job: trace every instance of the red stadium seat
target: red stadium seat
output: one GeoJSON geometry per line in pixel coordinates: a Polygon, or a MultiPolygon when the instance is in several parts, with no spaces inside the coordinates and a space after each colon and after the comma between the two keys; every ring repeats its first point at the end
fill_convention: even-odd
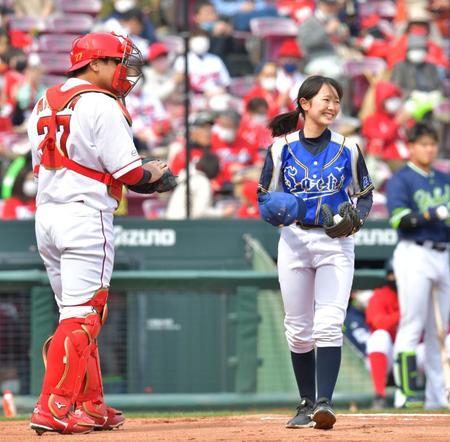
{"type": "Polygon", "coordinates": [[[8,19],[8,26],[11,32],[12,31],[35,32],[44,30],[46,26],[45,21],[37,17],[27,16],[22,17],[14,16],[10,16],[8,19]]]}
{"type": "Polygon", "coordinates": [[[237,77],[231,78],[231,81],[229,89],[232,95],[238,97],[244,97],[251,89],[255,85],[255,80],[254,76],[246,76],[242,77],[237,77]]]}
{"type": "Polygon", "coordinates": [[[63,83],[66,81],[67,77],[63,75],[47,74],[42,77],[42,83],[47,87],[55,86],[55,85],[63,83]]]}
{"type": "Polygon", "coordinates": [[[168,202],[168,200],[159,199],[155,198],[147,198],[142,201],[142,212],[146,219],[160,219],[164,217],[168,202]]]}
{"type": "Polygon", "coordinates": [[[47,74],[65,74],[70,66],[70,61],[68,55],[64,53],[48,52],[43,52],[38,54],[40,58],[42,64],[47,74]]]}
{"type": "Polygon", "coordinates": [[[62,15],[56,15],[48,17],[46,21],[47,22],[46,31],[50,33],[65,34],[81,34],[88,33],[92,28],[94,24],[94,18],[89,15],[85,14],[64,14],[62,15]]]}
{"type": "Polygon", "coordinates": [[[394,1],[388,0],[372,0],[361,3],[360,1],[358,8],[359,15],[361,18],[366,17],[370,15],[377,15],[383,18],[391,19],[395,17],[396,13],[396,5],[394,1]]]}
{"type": "Polygon", "coordinates": [[[163,36],[160,38],[160,42],[165,44],[169,50],[170,54],[179,54],[183,53],[184,49],[184,42],[182,37],[175,35],[166,35],[168,36],[163,36]]]}
{"type": "Polygon", "coordinates": [[[289,18],[277,17],[261,17],[259,18],[254,18],[250,20],[250,27],[251,33],[255,36],[262,38],[277,36],[286,37],[291,37],[297,35],[297,26],[295,22],[289,18]]]}
{"type": "Polygon", "coordinates": [[[79,36],[75,34],[44,34],[39,36],[38,41],[38,48],[37,48],[39,52],[56,52],[69,53],[72,46],[72,42],[79,36]]]}
{"type": "Polygon", "coordinates": [[[90,14],[88,15],[96,16],[100,11],[102,7],[102,2],[99,0],[57,0],[56,5],[56,9],[66,14],[75,13],[90,14]]]}
{"type": "Polygon", "coordinates": [[[386,63],[382,58],[368,57],[360,59],[352,59],[344,60],[343,65],[344,73],[350,78],[348,91],[354,111],[357,111],[361,108],[363,100],[369,87],[369,82],[367,76],[367,74],[378,76],[386,69],[386,63]]]}
{"type": "Polygon", "coordinates": [[[280,17],[263,17],[259,18],[254,18],[250,20],[250,29],[253,36],[260,38],[263,44],[263,51],[262,58],[266,61],[276,59],[279,48],[285,39],[295,37],[297,34],[297,25],[292,19],[280,17]]]}
{"type": "Polygon", "coordinates": [[[349,77],[354,77],[368,73],[375,75],[381,74],[386,68],[386,62],[382,58],[370,57],[365,57],[361,59],[352,59],[344,60],[344,71],[349,77]]]}

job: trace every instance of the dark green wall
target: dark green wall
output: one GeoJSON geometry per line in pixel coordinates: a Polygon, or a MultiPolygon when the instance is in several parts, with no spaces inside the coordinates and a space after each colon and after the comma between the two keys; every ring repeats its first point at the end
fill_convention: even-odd
{"type": "MultiPolygon", "coordinates": [[[[279,231],[266,223],[256,220],[208,220],[186,221],[149,221],[138,218],[117,218],[115,222],[116,242],[116,268],[143,268],[151,270],[176,269],[243,269],[251,267],[245,255],[245,246],[243,235],[248,233],[257,238],[273,257],[276,257],[279,231]]],[[[0,222],[0,269],[43,267],[37,252],[33,221],[0,222]]],[[[356,236],[356,255],[360,266],[369,261],[381,262],[390,256],[397,239],[396,232],[388,227],[386,222],[369,222],[356,236]]]]}

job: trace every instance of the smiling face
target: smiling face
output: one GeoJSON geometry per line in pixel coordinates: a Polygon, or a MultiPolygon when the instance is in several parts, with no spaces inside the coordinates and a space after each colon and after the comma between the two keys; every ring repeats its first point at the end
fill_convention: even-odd
{"type": "Polygon", "coordinates": [[[305,113],[305,124],[311,124],[319,128],[325,129],[327,127],[334,121],[340,110],[340,98],[335,88],[328,84],[324,83],[317,94],[309,100],[302,98],[300,100],[300,104],[305,113]]]}

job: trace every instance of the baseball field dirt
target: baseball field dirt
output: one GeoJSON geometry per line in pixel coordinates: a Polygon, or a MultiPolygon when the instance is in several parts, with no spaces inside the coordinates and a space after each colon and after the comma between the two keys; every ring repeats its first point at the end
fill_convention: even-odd
{"type": "MultiPolygon", "coordinates": [[[[339,414],[335,428],[327,431],[311,429],[285,429],[284,425],[289,416],[270,414],[258,414],[235,416],[129,418],[122,429],[106,432],[95,432],[85,435],[74,435],[66,436],[69,442],[88,441],[122,441],[126,442],[155,441],[173,442],[177,441],[234,442],[241,442],[328,441],[343,441],[347,442],[358,441],[370,442],[375,441],[390,442],[410,440],[427,442],[434,441],[450,441],[450,414],[436,414],[339,414]]],[[[30,430],[28,421],[0,421],[0,442],[18,441],[23,442],[40,440],[41,442],[62,440],[63,436],[53,433],[46,433],[41,436],[30,430]]]]}

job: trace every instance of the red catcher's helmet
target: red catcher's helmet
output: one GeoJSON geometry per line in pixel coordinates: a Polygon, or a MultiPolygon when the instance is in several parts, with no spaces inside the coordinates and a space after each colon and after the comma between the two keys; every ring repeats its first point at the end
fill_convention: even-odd
{"type": "Polygon", "coordinates": [[[67,72],[73,72],[89,64],[90,60],[109,58],[121,59],[123,61],[117,66],[112,86],[119,97],[124,97],[139,80],[142,75],[141,69],[144,63],[142,55],[139,50],[128,37],[106,32],[93,32],[80,37],[74,40],[70,54],[71,66],[67,72]]]}

